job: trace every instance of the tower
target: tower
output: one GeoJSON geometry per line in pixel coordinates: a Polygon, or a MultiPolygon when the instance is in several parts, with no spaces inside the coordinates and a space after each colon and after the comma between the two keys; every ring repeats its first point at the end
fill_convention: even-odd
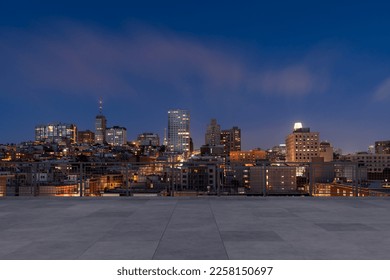
{"type": "Polygon", "coordinates": [[[106,117],[102,114],[103,104],[102,100],[100,97],[99,104],[99,114],[96,116],[95,121],[95,143],[102,144],[104,144],[106,141],[106,117]]]}
{"type": "Polygon", "coordinates": [[[239,127],[235,126],[234,127],[230,129],[222,130],[220,135],[221,139],[221,143],[224,147],[224,150],[225,154],[229,155],[230,151],[241,151],[241,130],[239,127]]]}
{"type": "Polygon", "coordinates": [[[216,119],[211,119],[211,121],[207,128],[205,135],[205,144],[211,146],[221,145],[221,129],[219,123],[218,125],[216,119]]]}
{"type": "Polygon", "coordinates": [[[168,110],[168,136],[167,140],[168,144],[168,150],[172,152],[182,153],[188,156],[190,152],[190,115],[189,111],[185,110],[175,109],[177,110],[168,110]]]}

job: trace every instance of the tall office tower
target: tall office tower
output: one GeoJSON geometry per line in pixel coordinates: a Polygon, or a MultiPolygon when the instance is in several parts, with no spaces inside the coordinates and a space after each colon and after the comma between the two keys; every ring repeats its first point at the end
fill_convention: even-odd
{"type": "Polygon", "coordinates": [[[221,129],[219,123],[218,125],[216,119],[211,119],[211,121],[207,128],[205,135],[205,145],[213,146],[220,145],[221,143],[221,129]]]}
{"type": "Polygon", "coordinates": [[[95,143],[102,144],[104,144],[106,141],[106,118],[102,113],[102,108],[103,110],[102,103],[103,105],[101,98],[99,101],[99,115],[96,116],[95,121],[95,143]]]}
{"type": "Polygon", "coordinates": [[[293,132],[286,137],[286,146],[287,150],[286,161],[289,162],[311,162],[314,157],[320,157],[320,147],[319,132],[310,132],[310,128],[303,128],[301,123],[295,123],[293,132]]]}
{"type": "Polygon", "coordinates": [[[54,123],[56,124],[41,125],[35,126],[35,140],[37,141],[53,143],[58,143],[62,141],[68,141],[71,143],[76,143],[77,139],[77,129],[76,125],[72,124],[54,123]]]}
{"type": "Polygon", "coordinates": [[[220,135],[221,143],[224,147],[224,150],[225,154],[229,155],[230,151],[241,151],[241,129],[236,126],[235,125],[232,129],[222,130],[220,135]]]}
{"type": "Polygon", "coordinates": [[[375,144],[375,153],[378,154],[390,154],[390,141],[376,141],[375,144]]]}
{"type": "Polygon", "coordinates": [[[190,152],[190,115],[189,111],[177,109],[178,110],[168,110],[168,136],[167,141],[168,147],[168,151],[173,152],[182,153],[186,156],[188,156],[190,152]]]}
{"type": "Polygon", "coordinates": [[[126,128],[117,126],[112,126],[114,127],[108,128],[106,130],[106,140],[109,145],[116,146],[122,146],[126,144],[127,140],[127,132],[126,128]]]}

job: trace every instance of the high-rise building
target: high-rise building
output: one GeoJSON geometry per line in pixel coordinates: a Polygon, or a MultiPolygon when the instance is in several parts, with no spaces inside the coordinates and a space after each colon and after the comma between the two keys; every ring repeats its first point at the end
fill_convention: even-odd
{"type": "Polygon", "coordinates": [[[108,128],[106,130],[106,140],[109,145],[116,146],[122,146],[126,144],[127,140],[127,132],[126,128],[117,126],[112,126],[114,127],[108,128]]]}
{"type": "Polygon", "coordinates": [[[301,123],[295,123],[293,132],[286,137],[286,146],[287,150],[286,161],[289,162],[311,162],[313,158],[316,158],[320,157],[320,147],[319,132],[310,132],[310,128],[303,128],[301,123]]]}
{"type": "Polygon", "coordinates": [[[211,121],[207,128],[205,135],[205,145],[214,146],[220,145],[221,143],[221,129],[219,123],[218,125],[216,119],[211,119],[211,121]]]}
{"type": "Polygon", "coordinates": [[[105,116],[102,113],[102,101],[100,98],[99,103],[99,115],[96,116],[95,121],[95,143],[102,144],[104,144],[106,141],[106,125],[107,121],[105,116]]]}
{"type": "Polygon", "coordinates": [[[77,139],[77,129],[76,125],[72,124],[54,123],[55,124],[39,125],[35,127],[35,141],[54,143],[58,143],[62,141],[68,141],[71,143],[76,143],[77,139]]]}
{"type": "Polygon", "coordinates": [[[227,155],[228,154],[232,151],[241,151],[241,129],[236,126],[233,127],[233,128],[221,131],[221,143],[224,147],[224,151],[227,155]]]}
{"type": "Polygon", "coordinates": [[[191,143],[190,134],[190,115],[189,111],[185,110],[175,109],[177,110],[168,110],[168,136],[167,141],[168,147],[168,151],[172,152],[183,153],[188,156],[190,152],[190,141],[191,143]]]}

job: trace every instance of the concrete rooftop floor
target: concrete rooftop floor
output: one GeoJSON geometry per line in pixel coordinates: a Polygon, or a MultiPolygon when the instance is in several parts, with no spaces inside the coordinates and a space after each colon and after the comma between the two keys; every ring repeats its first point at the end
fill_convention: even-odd
{"type": "Polygon", "coordinates": [[[159,259],[288,259],[390,259],[390,198],[324,198],[302,197],[252,197],[144,198],[38,198],[0,198],[0,259],[6,260],[21,259],[116,259],[138,259],[142,260],[159,259]]]}

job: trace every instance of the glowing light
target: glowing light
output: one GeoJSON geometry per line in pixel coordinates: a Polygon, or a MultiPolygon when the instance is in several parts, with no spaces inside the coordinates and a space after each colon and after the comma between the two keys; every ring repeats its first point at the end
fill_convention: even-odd
{"type": "Polygon", "coordinates": [[[302,129],[303,127],[302,123],[300,122],[296,122],[294,125],[294,131],[296,131],[298,129],[302,129]]]}

